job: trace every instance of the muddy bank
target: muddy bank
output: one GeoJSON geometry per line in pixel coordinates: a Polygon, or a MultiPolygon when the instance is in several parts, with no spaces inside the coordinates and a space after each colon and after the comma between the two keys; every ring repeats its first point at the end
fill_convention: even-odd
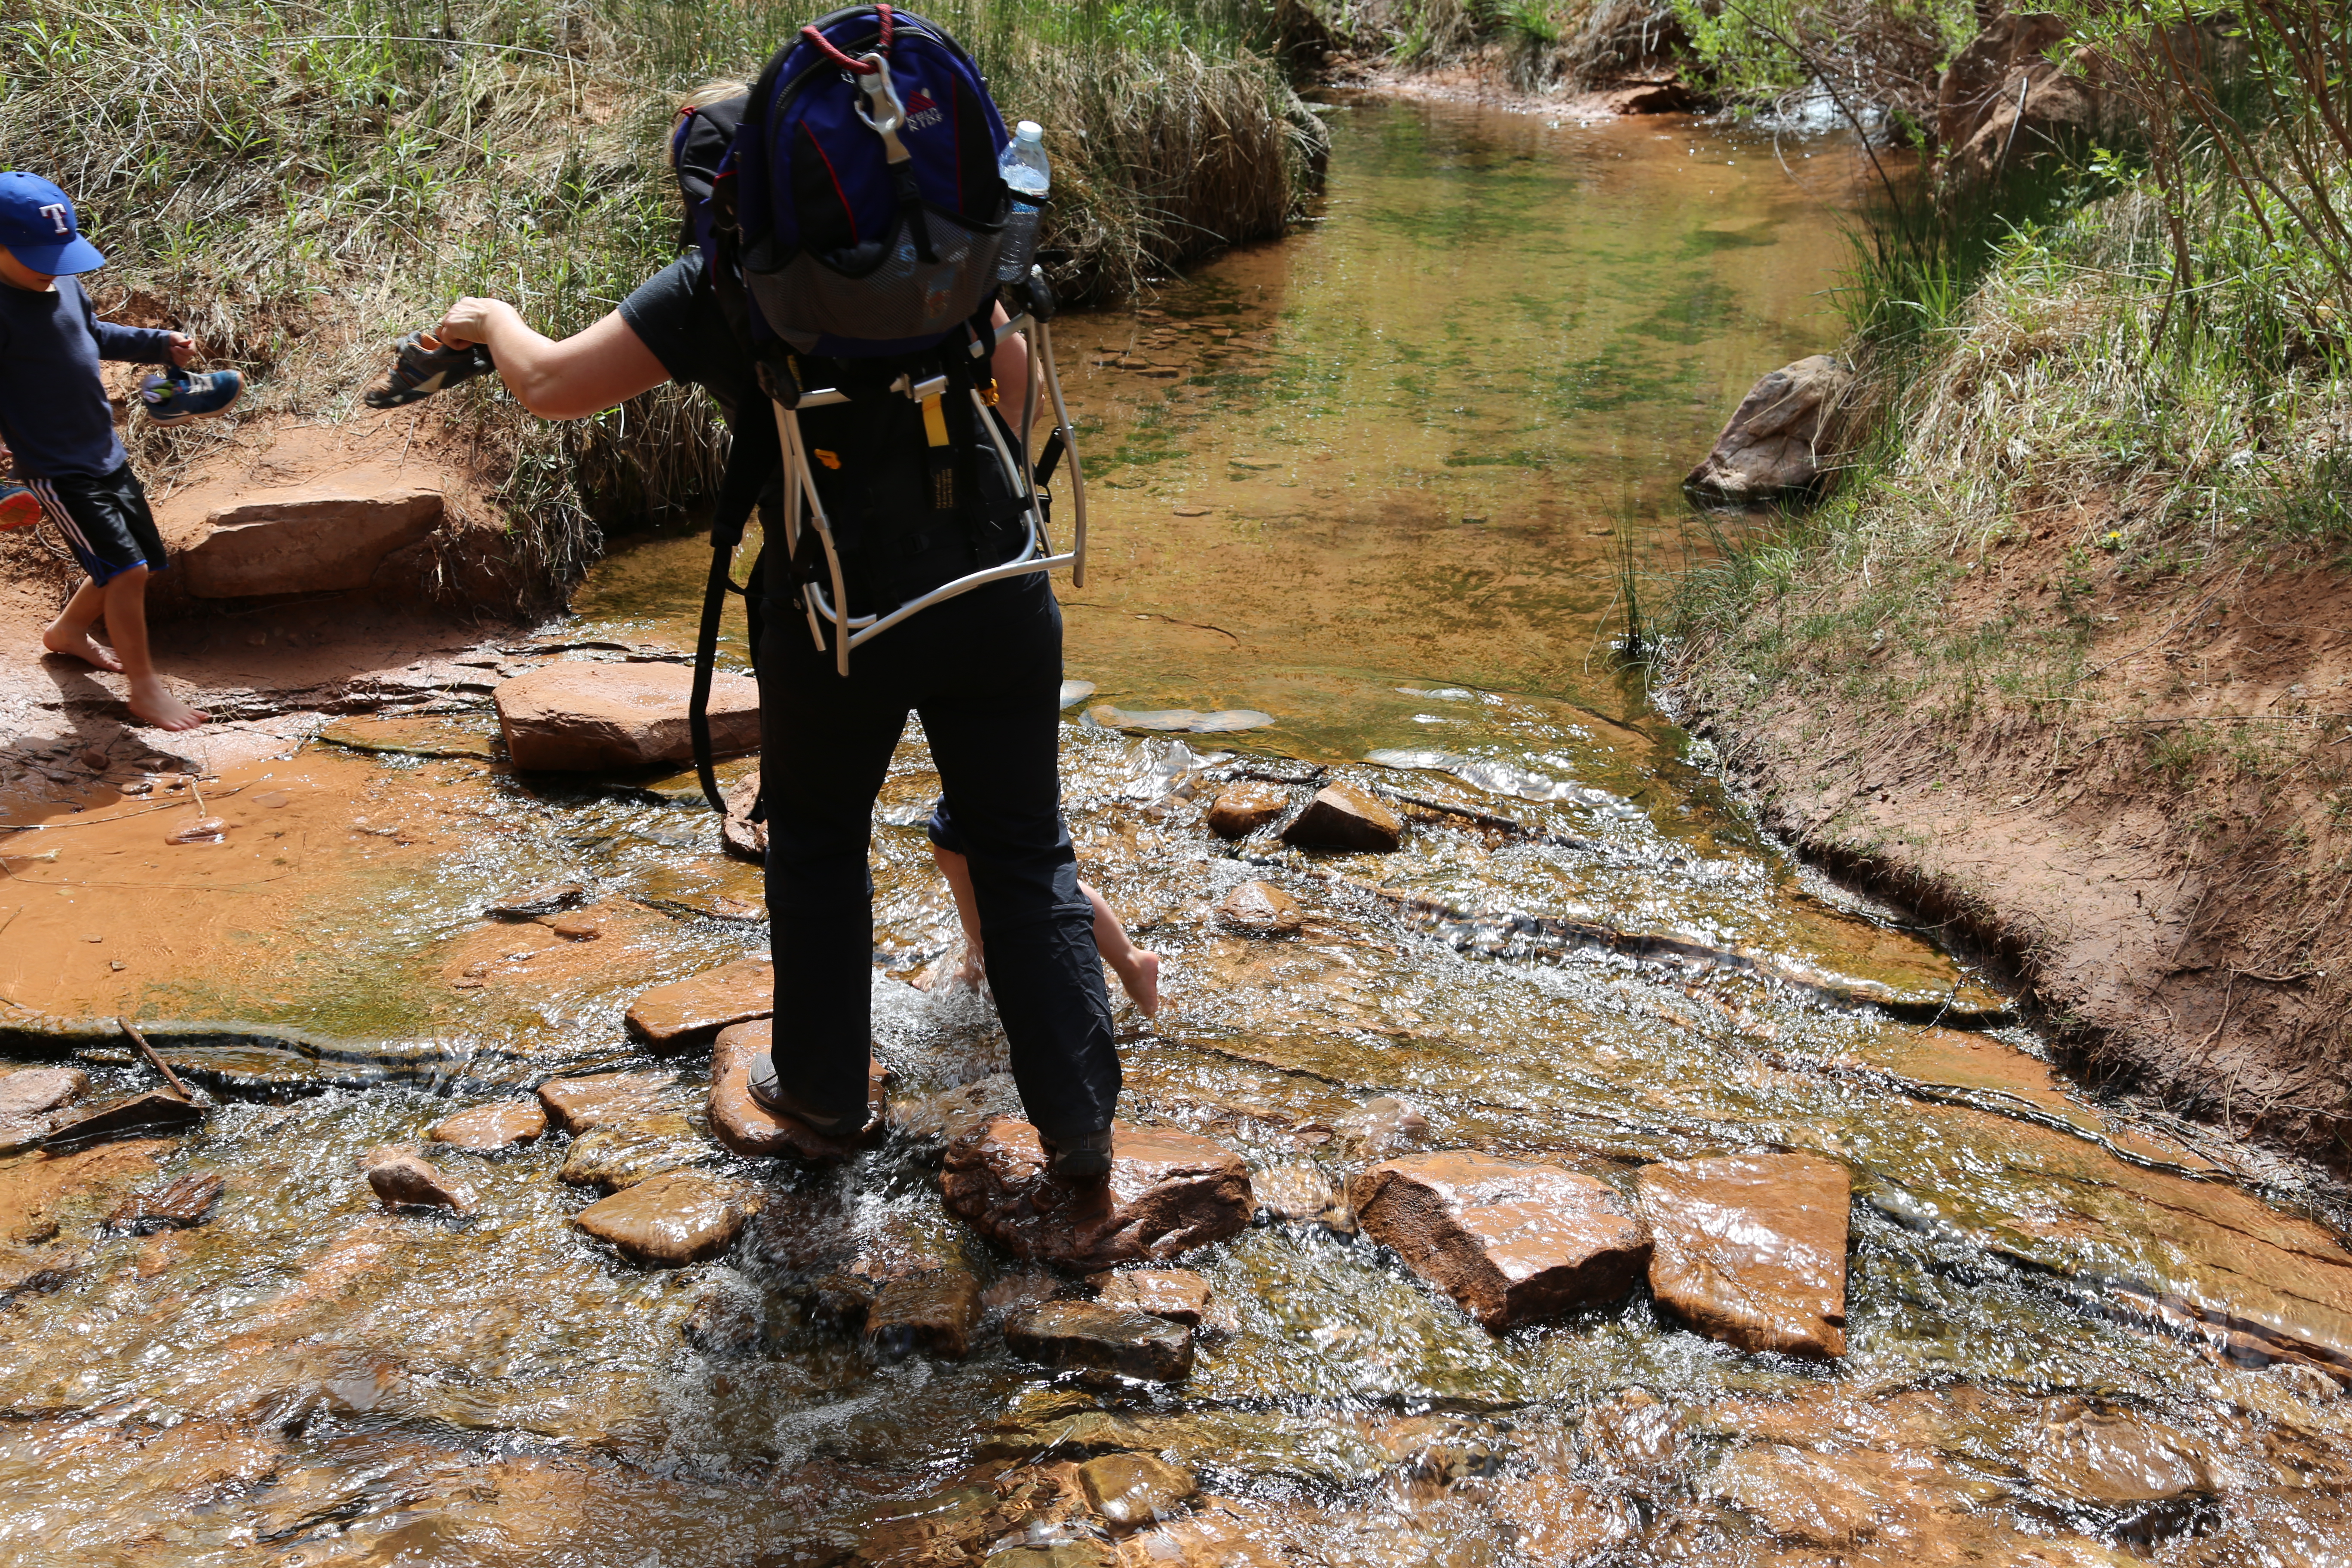
{"type": "Polygon", "coordinates": [[[1987,544],[1957,552],[1919,600],[1890,614],[1861,581],[1826,582],[1780,598],[1738,632],[1698,640],[1670,672],[1688,721],[1714,741],[1729,773],[1758,792],[1766,826],[1843,877],[1889,895],[2010,966],[2036,1016],[2091,1074],[2137,1084],[2200,1115],[2344,1164],[2352,1110],[2345,1078],[2348,942],[2341,917],[2352,674],[2343,627],[2352,622],[2352,583],[2325,564],[2223,560],[2188,573],[2137,574],[2095,542],[2118,521],[2112,502],[2050,496],[1987,544]],[[1981,654],[1963,662],[1950,649],[1974,643],[1981,654]]]}

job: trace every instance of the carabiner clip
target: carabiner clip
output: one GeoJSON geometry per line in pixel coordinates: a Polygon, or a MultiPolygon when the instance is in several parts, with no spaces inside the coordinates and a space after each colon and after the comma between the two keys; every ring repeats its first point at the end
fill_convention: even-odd
{"type": "Polygon", "coordinates": [[[900,162],[908,155],[898,141],[898,132],[905,126],[907,111],[892,83],[888,62],[877,52],[861,56],[861,62],[876,68],[871,73],[859,76],[857,83],[866,100],[856,108],[861,120],[884,139],[889,148],[889,162],[900,162]]]}

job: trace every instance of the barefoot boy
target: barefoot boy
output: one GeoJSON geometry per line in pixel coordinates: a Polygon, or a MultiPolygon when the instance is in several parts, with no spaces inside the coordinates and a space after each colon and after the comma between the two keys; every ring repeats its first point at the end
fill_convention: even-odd
{"type": "MultiPolygon", "coordinates": [[[[14,454],[16,476],[58,523],[89,577],[43,637],[45,647],[128,677],[131,711],[140,722],[168,731],[191,730],[207,719],[170,694],[150,658],[143,605],[146,579],[167,562],[142,489],[118,438],[99,371],[101,359],[185,366],[196,347],[184,334],[100,321],[76,278],[104,264],[105,257],[79,235],[72,205],[58,187],[35,174],[0,173],[0,433],[14,454]],[[89,634],[102,616],[113,647],[98,644],[89,634]]],[[[179,397],[167,422],[219,412],[234,400],[240,383],[233,372],[208,377],[173,377],[163,395],[179,397]]]]}

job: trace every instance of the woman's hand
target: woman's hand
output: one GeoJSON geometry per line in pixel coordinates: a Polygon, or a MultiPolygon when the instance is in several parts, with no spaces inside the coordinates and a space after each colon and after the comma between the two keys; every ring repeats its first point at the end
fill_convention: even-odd
{"type": "Polygon", "coordinates": [[[502,301],[463,296],[451,306],[435,331],[435,336],[449,346],[457,347],[491,342],[491,317],[500,311],[511,312],[512,308],[502,301]]]}

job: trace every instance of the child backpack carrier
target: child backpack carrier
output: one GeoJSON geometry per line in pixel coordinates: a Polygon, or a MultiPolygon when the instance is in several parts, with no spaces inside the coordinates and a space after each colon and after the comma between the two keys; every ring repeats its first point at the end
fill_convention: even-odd
{"type": "Polygon", "coordinates": [[[751,351],[773,421],[740,410],[711,533],[714,555],[697,653],[689,725],[705,795],[723,813],[710,763],[706,709],[720,611],[730,590],[751,607],[756,660],[759,601],[791,602],[846,679],[853,649],[923,609],[988,583],[1067,565],[1083,586],[1086,528],[1084,481],[1051,348],[1053,297],[1034,259],[1039,210],[1011,192],[998,167],[1009,137],[976,66],[943,28],[878,3],[835,12],[808,26],[771,60],[746,99],[687,110],[672,135],[673,160],[688,208],[687,224],[730,326],[751,351]],[[781,566],[764,548],[745,588],[733,585],[730,565],[757,497],[782,468],[781,566]],[[1070,459],[1073,547],[1055,554],[1048,537],[1051,475],[1066,452],[1070,459]],[[1020,331],[1031,335],[1030,385],[998,388],[991,364],[998,342],[1020,331]],[[1026,432],[1041,384],[1055,417],[1051,437],[1033,464],[1026,432]],[[1022,418],[1017,431],[997,411],[1004,397],[1022,418]],[[992,325],[1000,300],[1010,319],[992,325]]]}

